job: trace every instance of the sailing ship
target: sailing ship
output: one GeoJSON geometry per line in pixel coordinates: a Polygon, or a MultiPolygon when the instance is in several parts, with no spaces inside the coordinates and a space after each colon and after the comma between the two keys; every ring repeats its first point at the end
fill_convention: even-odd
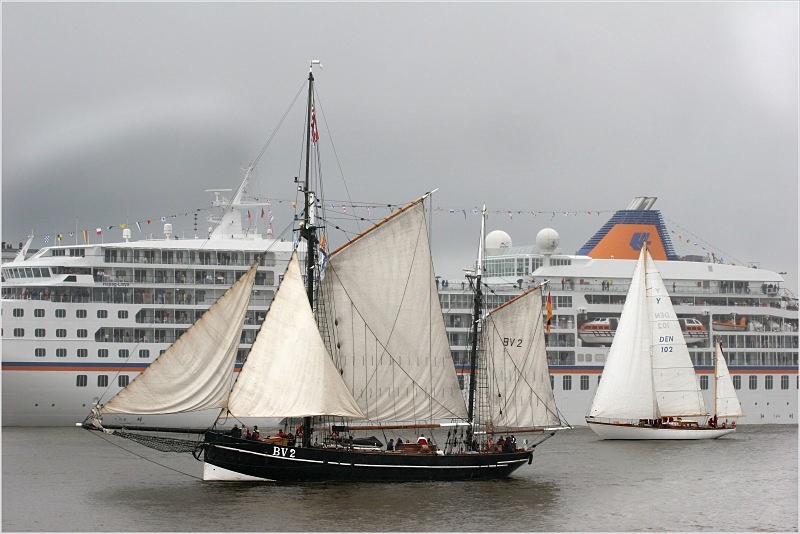
{"type": "Polygon", "coordinates": [[[204,464],[204,480],[303,481],[360,480],[451,480],[505,477],[532,459],[535,447],[568,425],[562,419],[555,404],[546,361],[541,287],[530,291],[487,315],[482,312],[479,256],[475,279],[475,309],[469,402],[465,402],[452,359],[436,287],[425,215],[430,193],[404,207],[327,255],[324,246],[325,216],[316,216],[325,206],[316,195],[309,166],[318,140],[314,110],[314,76],[309,71],[306,122],[306,176],[297,184],[306,205],[297,229],[300,239],[238,376],[234,376],[238,341],[260,259],[160,357],[106,404],[98,404],[83,426],[119,435],[162,450],[191,451],[204,464]],[[219,416],[197,442],[103,427],[102,414],[179,413],[219,408],[219,416]],[[280,433],[251,440],[226,427],[231,421],[280,419],[280,433]],[[399,437],[396,446],[384,448],[374,437],[361,446],[357,433],[374,432],[398,436],[427,429],[442,434],[440,443],[421,436],[412,443],[399,437]],[[536,435],[529,445],[523,435],[536,435]]]}
{"type": "Polygon", "coordinates": [[[715,392],[722,396],[720,401],[715,400],[715,414],[702,424],[693,418],[705,418],[709,416],[681,328],[663,281],[647,248],[643,245],[637,262],[615,336],[613,340],[602,376],[586,419],[589,428],[603,439],[681,440],[717,438],[735,432],[735,425],[718,427],[718,416],[737,417],[743,415],[719,343],[716,352],[715,392]]]}

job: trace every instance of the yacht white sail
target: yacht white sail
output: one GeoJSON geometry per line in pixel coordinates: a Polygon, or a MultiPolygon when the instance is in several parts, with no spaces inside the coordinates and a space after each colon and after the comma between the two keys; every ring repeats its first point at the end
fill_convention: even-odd
{"type": "MultiPolygon", "coordinates": [[[[590,428],[603,439],[701,439],[716,438],[733,432],[734,428],[719,428],[700,424],[692,418],[706,418],[708,414],[678,318],[673,309],[669,295],[652,258],[644,245],[637,262],[615,336],[611,346],[602,377],[586,419],[590,428]]],[[[723,390],[735,393],[732,386],[729,391],[723,385],[723,390]]]]}

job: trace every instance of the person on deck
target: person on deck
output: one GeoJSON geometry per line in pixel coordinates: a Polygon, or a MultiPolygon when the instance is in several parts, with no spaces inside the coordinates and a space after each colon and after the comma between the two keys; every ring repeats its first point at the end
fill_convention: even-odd
{"type": "Polygon", "coordinates": [[[277,436],[280,438],[287,438],[287,440],[289,436],[281,429],[279,429],[277,436]]]}
{"type": "Polygon", "coordinates": [[[393,451],[394,449],[394,440],[390,438],[388,441],[386,448],[387,451],[393,451]]]}
{"type": "Polygon", "coordinates": [[[417,442],[417,444],[423,444],[427,445],[429,443],[428,439],[423,435],[425,434],[421,434],[418,439],[417,442]]]}

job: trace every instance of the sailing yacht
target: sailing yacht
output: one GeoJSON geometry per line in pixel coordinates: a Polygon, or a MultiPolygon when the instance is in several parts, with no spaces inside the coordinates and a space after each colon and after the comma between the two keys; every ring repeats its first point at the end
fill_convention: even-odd
{"type": "MultiPolygon", "coordinates": [[[[615,336],[610,348],[603,374],[586,419],[589,428],[603,439],[658,439],[673,440],[717,438],[735,432],[735,426],[721,428],[716,425],[719,414],[713,415],[706,424],[699,423],[696,418],[706,419],[710,414],[706,408],[680,324],[662,279],[647,248],[643,245],[636,265],[615,336]]],[[[716,392],[724,396],[720,408],[729,416],[741,416],[741,409],[720,348],[718,343],[716,357],[716,392]]]]}
{"type": "Polygon", "coordinates": [[[549,379],[545,351],[541,287],[532,290],[490,314],[482,313],[479,269],[476,278],[473,363],[468,404],[460,389],[437,293],[425,216],[430,193],[407,205],[329,254],[324,249],[324,203],[317,197],[310,166],[318,140],[314,114],[314,73],[309,71],[306,137],[306,177],[297,184],[306,205],[297,229],[299,239],[272,302],[237,376],[234,372],[238,345],[260,257],[214,305],[152,364],[106,404],[97,404],[83,426],[116,434],[162,450],[191,451],[203,464],[204,480],[301,481],[359,480],[451,480],[505,477],[532,460],[535,447],[567,426],[558,413],[549,379]],[[103,414],[166,414],[210,410],[219,409],[219,416],[198,441],[147,435],[103,425],[103,414]],[[280,419],[280,433],[247,439],[228,425],[252,419],[280,419]],[[420,436],[412,442],[401,437],[429,429],[448,430],[439,443],[420,436]],[[374,432],[398,436],[397,445],[385,449],[377,438],[359,439],[358,434],[374,432]],[[523,435],[535,435],[531,444],[523,435]]]}

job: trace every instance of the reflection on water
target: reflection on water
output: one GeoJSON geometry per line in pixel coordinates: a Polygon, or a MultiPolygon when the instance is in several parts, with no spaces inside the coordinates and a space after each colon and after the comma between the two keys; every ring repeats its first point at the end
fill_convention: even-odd
{"type": "Polygon", "coordinates": [[[797,531],[797,427],[786,425],[742,427],[732,436],[712,441],[674,442],[632,442],[600,441],[586,428],[561,432],[538,448],[532,465],[523,467],[506,480],[429,483],[342,483],[279,485],[271,483],[205,483],[199,480],[203,467],[189,455],[159,453],[116,438],[97,439],[97,434],[77,429],[3,429],[3,531],[25,531],[592,531],[660,530],[665,531],[797,531]],[[31,514],[31,509],[47,511],[31,514]]]}

